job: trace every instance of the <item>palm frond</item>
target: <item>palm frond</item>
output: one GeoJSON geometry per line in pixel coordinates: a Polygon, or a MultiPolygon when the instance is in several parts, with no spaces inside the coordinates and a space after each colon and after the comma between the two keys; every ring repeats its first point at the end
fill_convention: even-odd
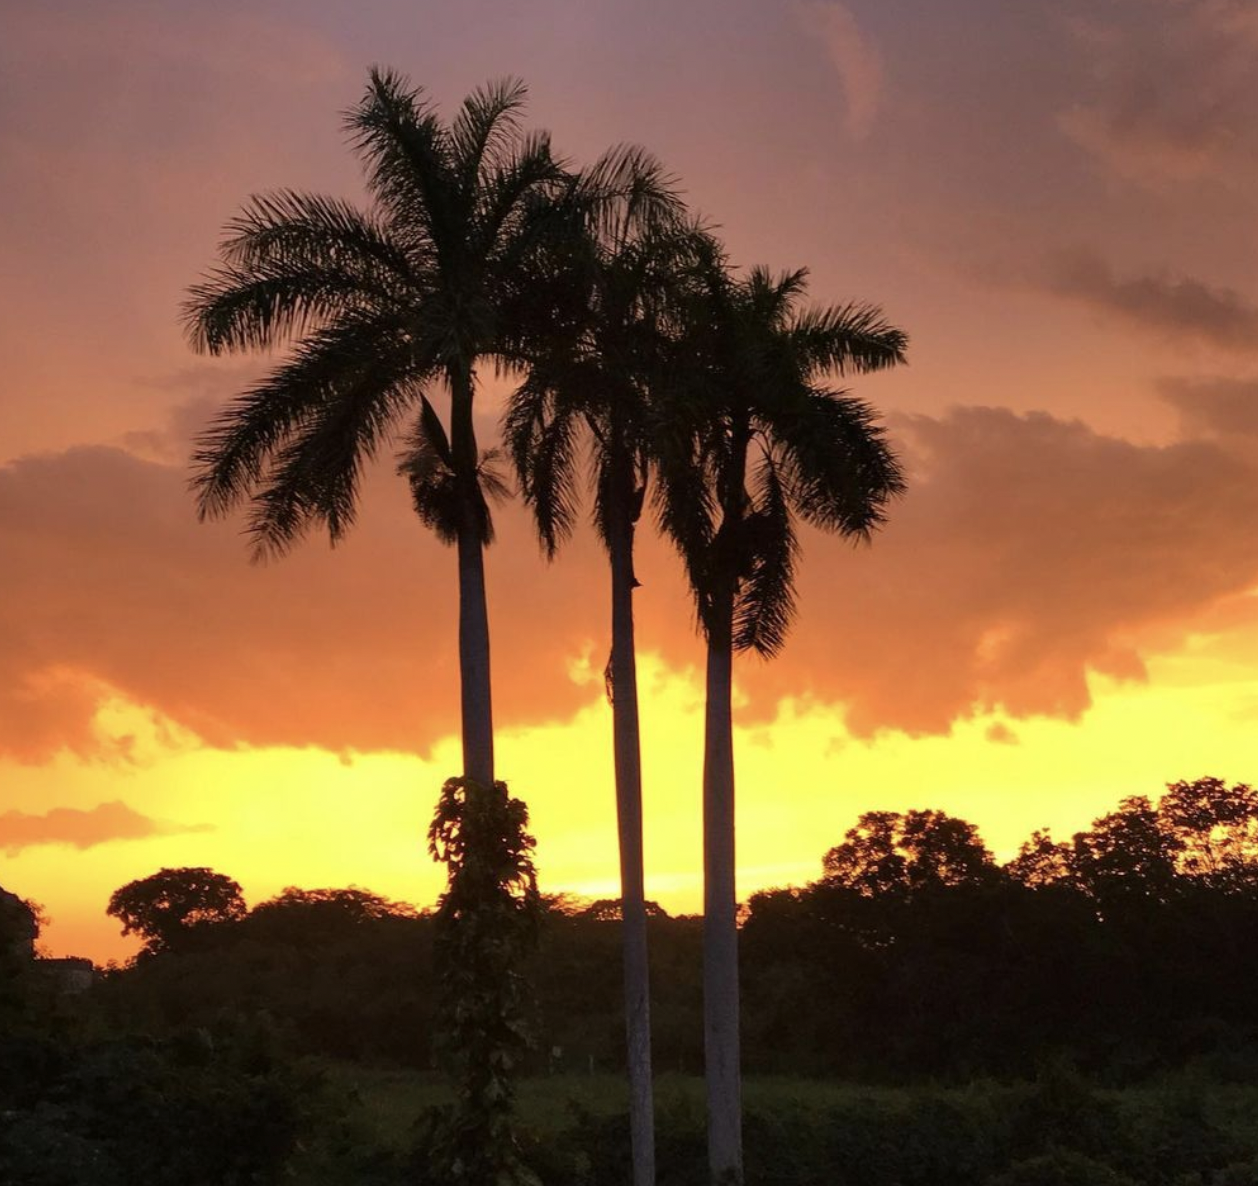
{"type": "Polygon", "coordinates": [[[531,249],[542,224],[554,217],[555,209],[547,200],[532,206],[526,199],[541,187],[560,185],[565,179],[564,167],[552,157],[549,132],[535,131],[515,138],[509,151],[504,150],[496,166],[485,175],[479,190],[475,235],[477,243],[486,255],[493,255],[505,241],[512,249],[508,258],[515,262],[525,250],[531,249]],[[508,228],[519,230],[523,234],[505,235],[508,228]]]}
{"type": "Polygon", "coordinates": [[[242,211],[229,222],[219,250],[225,263],[242,270],[278,265],[296,269],[307,268],[345,270],[369,276],[377,273],[384,284],[391,280],[410,286],[417,281],[406,255],[379,217],[356,208],[351,203],[322,195],[281,191],[252,196],[242,211]]]}
{"type": "Polygon", "coordinates": [[[394,421],[417,397],[416,385],[425,377],[407,373],[404,343],[389,351],[383,334],[370,336],[360,351],[345,351],[316,390],[321,394],[278,446],[271,450],[265,470],[251,492],[253,508],[248,524],[256,558],[283,554],[313,526],[323,525],[335,544],[355,521],[359,483],[363,464],[374,456],[394,421]]]}
{"type": "Polygon", "coordinates": [[[581,419],[569,406],[555,399],[553,390],[534,375],[513,393],[504,419],[503,437],[526,503],[532,510],[538,534],[547,557],[553,559],[560,545],[571,535],[580,503],[576,477],[576,455],[581,419]]]}
{"type": "Polygon", "coordinates": [[[478,484],[487,501],[497,504],[505,503],[513,497],[514,492],[503,466],[505,452],[497,447],[482,451],[477,473],[478,484]]]}
{"type": "Polygon", "coordinates": [[[412,494],[413,506],[422,523],[434,532],[443,543],[451,545],[457,542],[462,510],[462,501],[453,466],[449,443],[445,431],[425,398],[420,416],[398,459],[397,472],[407,478],[412,494]]]}
{"type": "Polygon", "coordinates": [[[393,220],[408,224],[436,245],[460,234],[459,190],[448,132],[440,121],[433,106],[424,101],[422,88],[412,87],[400,73],[372,69],[368,90],[358,106],[345,114],[345,124],[352,146],[366,164],[368,189],[393,220]]]}
{"type": "Polygon", "coordinates": [[[766,267],[759,265],[752,268],[739,288],[750,315],[750,322],[761,327],[777,329],[784,324],[794,301],[805,294],[807,290],[808,269],[802,268],[781,273],[776,276],[766,267]]]}
{"type": "Polygon", "coordinates": [[[673,542],[682,560],[695,603],[697,620],[703,625],[706,605],[711,589],[713,543],[717,529],[718,508],[713,471],[702,444],[685,417],[666,407],[656,409],[658,420],[654,427],[655,454],[655,480],[651,487],[650,498],[656,520],[662,533],[673,542]]]}
{"type": "Polygon", "coordinates": [[[464,101],[458,113],[451,123],[449,136],[456,169],[465,192],[471,193],[488,173],[500,167],[520,129],[520,115],[526,104],[528,89],[521,79],[509,77],[477,88],[464,101]]]}
{"type": "MultiPolygon", "coordinates": [[[[453,468],[444,429],[422,414],[398,457],[397,472],[407,478],[412,494],[412,504],[422,523],[434,532],[444,544],[457,544],[467,495],[453,468]]],[[[494,531],[488,501],[502,502],[510,498],[511,490],[499,467],[500,451],[493,449],[481,453],[475,476],[475,494],[478,538],[483,547],[493,543],[494,531]]]]}
{"type": "Polygon", "coordinates": [[[192,484],[201,518],[222,516],[254,495],[278,454],[307,428],[345,392],[359,388],[368,374],[382,375],[387,368],[394,367],[394,377],[406,373],[407,361],[381,348],[391,340],[402,354],[397,325],[346,319],[333,326],[308,335],[291,358],[254,387],[229,403],[197,441],[192,459],[194,473],[192,484]]]}
{"type": "Polygon", "coordinates": [[[811,368],[835,371],[841,375],[852,373],[869,373],[905,363],[908,340],[906,333],[888,323],[879,306],[853,303],[847,305],[804,311],[796,317],[789,333],[791,349],[811,368]]]}
{"type": "Polygon", "coordinates": [[[592,233],[613,248],[631,242],[633,238],[675,228],[683,221],[686,209],[675,177],[666,173],[660,161],[641,146],[628,144],[615,146],[577,176],[571,198],[592,233]]]}
{"type": "Polygon", "coordinates": [[[195,350],[216,355],[236,351],[271,348],[276,344],[307,333],[348,310],[363,313],[381,310],[395,304],[394,291],[378,282],[378,278],[331,262],[323,266],[275,261],[247,268],[228,266],[213,271],[200,283],[192,286],[181,310],[186,335],[195,350]]]}
{"type": "Polygon", "coordinates": [[[885,521],[888,504],[906,489],[902,470],[871,405],[844,393],[816,390],[773,425],[774,439],[783,447],[785,482],[792,502],[801,516],[818,527],[856,538],[864,538],[885,521]]]}
{"type": "Polygon", "coordinates": [[[783,647],[795,610],[794,581],[797,547],[787,493],[772,452],[766,451],[753,478],[750,508],[739,530],[744,562],[735,602],[733,629],[733,645],[736,650],[753,649],[766,658],[775,657],[783,647]]]}

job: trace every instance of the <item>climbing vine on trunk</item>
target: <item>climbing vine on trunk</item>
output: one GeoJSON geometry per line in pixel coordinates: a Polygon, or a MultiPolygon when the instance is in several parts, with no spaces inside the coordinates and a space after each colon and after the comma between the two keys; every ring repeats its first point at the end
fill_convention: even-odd
{"type": "Polygon", "coordinates": [[[527,808],[522,801],[510,797],[502,781],[487,787],[464,777],[445,782],[428,837],[432,857],[448,866],[448,886],[436,912],[435,955],[439,983],[438,1050],[455,1083],[456,1099],[445,1124],[439,1152],[448,1181],[475,1186],[523,1186],[537,1181],[520,1159],[512,1124],[516,1079],[530,1042],[528,1022],[529,989],[521,968],[536,943],[540,908],[527,808]]]}

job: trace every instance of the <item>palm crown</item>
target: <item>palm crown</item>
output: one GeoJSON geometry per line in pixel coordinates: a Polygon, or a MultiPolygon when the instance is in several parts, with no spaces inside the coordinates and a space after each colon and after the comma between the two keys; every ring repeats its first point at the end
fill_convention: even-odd
{"type": "Polygon", "coordinates": [[[732,276],[718,248],[710,243],[681,343],[684,353],[669,370],[677,382],[659,413],[666,417],[667,462],[661,466],[656,498],[662,524],[682,552],[701,624],[709,639],[756,651],[770,657],[781,649],[793,614],[797,519],[850,538],[863,539],[884,520],[887,503],[904,489],[902,474],[869,405],[824,383],[828,374],[868,373],[903,363],[907,338],[872,305],[851,305],[802,310],[796,307],[807,288],[804,269],[776,276],[759,267],[740,279],[732,276]]]}
{"type": "Polygon", "coordinates": [[[220,267],[193,289],[184,311],[193,346],[214,354],[296,342],[291,353],[270,375],[230,404],[198,444],[195,483],[202,515],[220,515],[244,500],[252,503],[250,526],[258,552],[283,551],[313,525],[324,525],[335,542],[353,522],[361,470],[403,418],[413,434],[408,466],[421,512],[447,541],[455,538],[461,514],[483,542],[490,536],[471,412],[475,361],[486,356],[510,361],[517,352],[519,310],[529,286],[528,266],[556,197],[571,185],[543,133],[525,134],[518,125],[526,88],[515,80],[474,91],[448,125],[398,74],[373,71],[366,96],[346,117],[346,126],[365,168],[372,205],[366,212],[337,199],[288,191],[254,198],[229,225],[220,267]],[[451,391],[448,433],[429,396],[440,381],[451,391]]]}
{"type": "Polygon", "coordinates": [[[621,148],[606,156],[582,178],[584,225],[554,291],[559,303],[572,306],[566,313],[552,307],[551,330],[528,355],[528,373],[511,398],[503,434],[546,553],[551,557],[573,529],[579,497],[579,463],[582,446],[589,445],[594,489],[594,521],[607,547],[621,517],[637,520],[653,454],[650,427],[651,388],[659,381],[681,276],[694,249],[695,232],[684,223],[684,206],[656,160],[640,150],[621,148]]]}

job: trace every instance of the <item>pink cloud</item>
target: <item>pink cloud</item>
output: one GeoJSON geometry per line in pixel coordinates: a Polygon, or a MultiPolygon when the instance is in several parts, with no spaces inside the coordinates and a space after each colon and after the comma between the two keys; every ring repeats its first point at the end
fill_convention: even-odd
{"type": "Polygon", "coordinates": [[[1074,27],[1088,66],[1089,81],[1075,104],[1059,115],[1060,128],[1120,178],[1156,187],[1208,179],[1225,182],[1251,177],[1258,158],[1258,138],[1252,116],[1258,96],[1258,37],[1251,7],[1224,0],[1117,0],[1100,19],[1092,8],[1074,27]]]}

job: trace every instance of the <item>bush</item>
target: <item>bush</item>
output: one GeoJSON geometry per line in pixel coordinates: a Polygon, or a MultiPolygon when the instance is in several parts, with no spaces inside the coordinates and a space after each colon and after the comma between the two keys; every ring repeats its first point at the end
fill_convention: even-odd
{"type": "Polygon", "coordinates": [[[1056,1148],[1051,1151],[1016,1163],[1003,1172],[987,1180],[986,1186],[1139,1186],[1139,1184],[1102,1163],[1078,1152],[1056,1148]]]}
{"type": "Polygon", "coordinates": [[[265,1034],[210,1034],[201,1030],[165,1040],[130,1038],[63,1047],[58,1058],[42,1062],[42,1077],[8,1114],[0,1140],[0,1181],[45,1186],[100,1186],[142,1181],[148,1186],[257,1186],[279,1181],[303,1131],[309,1128],[322,1098],[317,1081],[271,1058],[265,1034]]]}

